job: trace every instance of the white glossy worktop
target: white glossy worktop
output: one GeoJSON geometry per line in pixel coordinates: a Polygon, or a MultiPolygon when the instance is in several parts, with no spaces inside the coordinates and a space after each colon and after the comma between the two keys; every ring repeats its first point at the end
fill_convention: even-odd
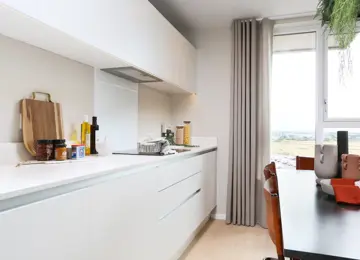
{"type": "Polygon", "coordinates": [[[191,157],[216,149],[216,141],[205,143],[198,148],[192,148],[191,151],[167,156],[144,156],[122,155],[112,155],[104,157],[87,157],[84,161],[71,163],[61,164],[33,165],[26,165],[18,167],[12,166],[0,166],[0,201],[28,194],[90,179],[117,172],[121,172],[125,175],[135,171],[132,170],[142,169],[148,167],[152,167],[175,160],[191,157]]]}

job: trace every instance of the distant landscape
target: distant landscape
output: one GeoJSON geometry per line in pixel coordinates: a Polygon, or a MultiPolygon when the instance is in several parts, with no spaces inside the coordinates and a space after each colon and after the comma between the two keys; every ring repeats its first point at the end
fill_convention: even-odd
{"type": "MultiPolygon", "coordinates": [[[[315,133],[307,132],[274,131],[272,132],[271,153],[271,160],[277,164],[277,168],[290,168],[295,167],[295,158],[297,155],[301,156],[305,156],[314,157],[315,143],[315,133]]],[[[360,133],[349,133],[349,152],[353,154],[360,154],[360,133]]],[[[327,132],[324,136],[324,144],[336,144],[336,140],[337,132],[327,132]]]]}

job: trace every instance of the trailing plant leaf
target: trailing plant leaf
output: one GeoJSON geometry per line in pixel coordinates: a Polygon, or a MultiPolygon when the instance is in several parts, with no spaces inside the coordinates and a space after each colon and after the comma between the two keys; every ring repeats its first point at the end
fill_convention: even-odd
{"type": "Polygon", "coordinates": [[[359,11],[359,0],[336,0],[331,14],[330,19],[329,27],[331,31],[334,35],[341,49],[345,49],[349,47],[351,42],[355,39],[356,33],[356,24],[359,11]]]}
{"type": "Polygon", "coordinates": [[[331,21],[330,20],[333,9],[335,2],[335,0],[320,0],[317,7],[317,11],[315,17],[316,18],[320,18],[322,22],[322,26],[323,26],[331,21]]]}

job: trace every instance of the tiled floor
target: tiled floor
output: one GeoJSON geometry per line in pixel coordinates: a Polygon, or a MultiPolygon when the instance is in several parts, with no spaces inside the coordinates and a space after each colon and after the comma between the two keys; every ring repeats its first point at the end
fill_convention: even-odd
{"type": "Polygon", "coordinates": [[[276,256],[275,246],[273,244],[266,230],[259,227],[250,228],[248,227],[242,227],[230,225],[226,225],[224,221],[210,221],[198,237],[197,237],[183,257],[184,260],[261,260],[265,257],[276,256]]]}

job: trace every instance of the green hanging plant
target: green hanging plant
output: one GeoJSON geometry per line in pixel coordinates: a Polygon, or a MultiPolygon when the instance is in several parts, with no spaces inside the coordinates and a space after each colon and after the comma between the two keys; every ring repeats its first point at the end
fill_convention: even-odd
{"type": "Polygon", "coordinates": [[[347,49],[355,38],[356,34],[356,23],[359,17],[360,9],[360,0],[320,0],[318,4],[317,10],[316,17],[320,18],[323,26],[327,25],[330,31],[334,36],[339,45],[340,49],[347,49]]]}
{"type": "Polygon", "coordinates": [[[330,33],[335,39],[339,48],[339,54],[340,62],[339,66],[340,84],[345,86],[347,76],[352,74],[352,59],[350,46],[356,36],[356,24],[360,16],[360,0],[319,0],[317,9],[316,18],[320,18],[323,27],[328,28],[330,33]]]}

